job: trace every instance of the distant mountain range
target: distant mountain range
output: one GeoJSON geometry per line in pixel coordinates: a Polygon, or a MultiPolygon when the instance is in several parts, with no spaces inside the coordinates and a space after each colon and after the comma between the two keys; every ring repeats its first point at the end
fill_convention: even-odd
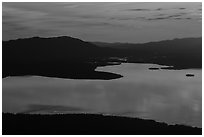
{"type": "Polygon", "coordinates": [[[124,43],[108,43],[98,42],[94,42],[92,43],[101,47],[109,47],[122,51],[121,55],[127,56],[129,62],[153,63],[170,66],[169,68],[176,69],[198,68],[202,68],[202,38],[181,38],[183,39],[178,39],[168,40],[156,42],[152,42],[140,44],[124,43]]]}
{"type": "Polygon", "coordinates": [[[2,41],[2,59],[3,77],[10,76],[33,75],[56,77],[83,79],[107,79],[118,78],[122,76],[120,75],[111,73],[101,72],[95,72],[96,67],[100,66],[111,65],[116,62],[121,63],[121,62],[142,63],[153,63],[171,66],[173,66],[168,69],[177,69],[198,68],[202,68],[202,38],[191,38],[177,39],[158,42],[153,42],[141,44],[115,43],[105,43],[93,42],[93,43],[80,40],[72,37],[62,36],[63,37],[42,38],[36,37],[6,41],[2,41]]]}

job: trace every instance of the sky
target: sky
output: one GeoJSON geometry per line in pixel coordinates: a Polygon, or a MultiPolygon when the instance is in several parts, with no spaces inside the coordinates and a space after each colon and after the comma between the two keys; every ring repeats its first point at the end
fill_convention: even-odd
{"type": "Polygon", "coordinates": [[[200,2],[159,2],[129,2],[131,3],[121,2],[117,3],[113,2],[102,3],[96,2],[73,3],[69,2],[64,3],[60,2],[7,2],[3,2],[2,7],[2,32],[3,40],[8,40],[20,38],[25,38],[37,36],[43,37],[64,36],[69,36],[81,39],[85,41],[117,42],[142,43],[153,41],[167,40],[176,38],[197,37],[202,37],[202,3],[200,2]]]}

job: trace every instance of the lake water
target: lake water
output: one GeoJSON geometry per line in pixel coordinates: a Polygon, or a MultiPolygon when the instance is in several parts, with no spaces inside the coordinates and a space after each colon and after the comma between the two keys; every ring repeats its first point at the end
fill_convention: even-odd
{"type": "Polygon", "coordinates": [[[123,78],[111,80],[80,80],[66,79],[42,77],[37,76],[25,77],[7,77],[2,80],[2,89],[3,112],[11,112],[18,113],[16,112],[31,113],[99,113],[123,116],[136,117],[164,122],[171,124],[182,124],[200,127],[202,126],[202,71],[193,69],[183,70],[149,70],[148,67],[162,67],[162,66],[151,64],[138,64],[124,63],[120,65],[100,67],[97,68],[98,71],[102,71],[111,72],[123,75],[123,78]],[[193,73],[195,77],[186,77],[186,73],[193,73]]]}

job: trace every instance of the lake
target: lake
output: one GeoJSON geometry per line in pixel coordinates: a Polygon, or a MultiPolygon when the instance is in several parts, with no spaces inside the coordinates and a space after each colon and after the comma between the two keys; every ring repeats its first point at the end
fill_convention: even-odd
{"type": "Polygon", "coordinates": [[[24,113],[39,113],[43,114],[47,113],[51,114],[60,113],[99,113],[111,115],[135,117],[154,120],[171,124],[182,124],[200,127],[202,127],[202,70],[197,69],[175,70],[149,70],[150,67],[165,67],[160,65],[150,64],[123,63],[120,65],[115,65],[111,66],[99,67],[95,70],[115,73],[123,75],[124,77],[118,79],[108,80],[78,80],[54,78],[36,76],[22,77],[7,77],[2,80],[2,100],[3,104],[2,106],[3,112],[24,113]],[[194,74],[194,77],[186,77],[187,73],[194,74]]]}

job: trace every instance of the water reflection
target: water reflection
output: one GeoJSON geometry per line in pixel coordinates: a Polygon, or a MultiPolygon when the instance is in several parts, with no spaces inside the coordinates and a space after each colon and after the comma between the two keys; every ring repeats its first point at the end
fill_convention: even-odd
{"type": "Polygon", "coordinates": [[[117,115],[146,118],[171,123],[175,123],[191,125],[201,127],[202,109],[202,79],[201,70],[155,70],[157,71],[148,70],[149,67],[161,67],[157,65],[147,64],[132,64],[126,63],[121,65],[101,67],[96,70],[101,71],[106,71],[120,74],[124,76],[123,78],[112,80],[75,80],[40,77],[10,77],[3,79],[3,112],[18,112],[41,113],[76,113],[80,112],[97,113],[105,113],[117,115]],[[193,73],[195,76],[191,78],[186,77],[186,73],[193,73]]]}

